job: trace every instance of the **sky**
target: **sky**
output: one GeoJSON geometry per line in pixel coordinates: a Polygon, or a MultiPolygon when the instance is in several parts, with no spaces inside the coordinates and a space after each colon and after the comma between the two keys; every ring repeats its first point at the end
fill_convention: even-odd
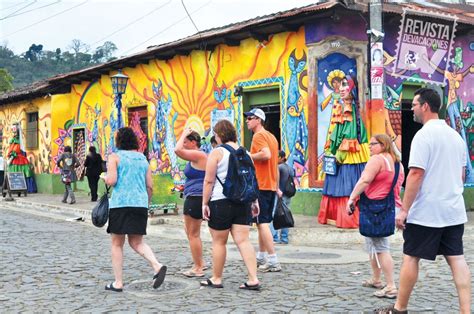
{"type": "Polygon", "coordinates": [[[43,50],[55,51],[58,47],[63,51],[67,51],[73,39],[78,39],[90,46],[90,53],[106,41],[114,42],[118,49],[114,56],[126,56],[144,50],[148,47],[183,38],[204,30],[229,24],[318,2],[317,0],[13,0],[0,0],[0,44],[5,45],[17,54],[27,51],[32,44],[43,44],[43,50]],[[183,6],[182,1],[196,26],[189,19],[183,6]]]}

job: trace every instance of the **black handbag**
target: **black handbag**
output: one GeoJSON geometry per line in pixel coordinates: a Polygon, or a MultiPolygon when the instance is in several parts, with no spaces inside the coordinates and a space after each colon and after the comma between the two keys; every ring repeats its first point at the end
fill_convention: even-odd
{"type": "Polygon", "coordinates": [[[102,227],[107,223],[109,216],[109,193],[110,187],[106,186],[106,191],[101,197],[98,202],[94,207],[91,214],[91,219],[94,226],[98,227],[102,227]]]}
{"type": "Polygon", "coordinates": [[[273,226],[276,230],[284,228],[289,228],[294,227],[294,220],[291,212],[287,205],[283,202],[282,198],[278,198],[277,205],[275,211],[275,213],[273,219],[273,226]]]}

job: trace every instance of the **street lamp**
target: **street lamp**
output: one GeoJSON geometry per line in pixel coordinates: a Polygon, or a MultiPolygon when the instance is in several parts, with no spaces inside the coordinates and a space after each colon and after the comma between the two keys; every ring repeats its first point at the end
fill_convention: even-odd
{"type": "Polygon", "coordinates": [[[121,112],[122,104],[121,99],[126,90],[128,80],[128,76],[124,75],[120,69],[119,73],[111,77],[112,86],[114,95],[115,95],[115,104],[117,111],[117,129],[122,128],[124,125],[121,112]]]}

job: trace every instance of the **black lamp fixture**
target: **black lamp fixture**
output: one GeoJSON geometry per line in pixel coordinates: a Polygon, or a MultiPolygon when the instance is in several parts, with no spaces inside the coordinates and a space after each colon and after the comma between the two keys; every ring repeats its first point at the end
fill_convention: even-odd
{"type": "Polygon", "coordinates": [[[129,77],[123,74],[121,70],[119,70],[117,75],[111,76],[112,87],[113,89],[113,93],[117,95],[121,95],[124,94],[127,86],[128,80],[129,77]]]}

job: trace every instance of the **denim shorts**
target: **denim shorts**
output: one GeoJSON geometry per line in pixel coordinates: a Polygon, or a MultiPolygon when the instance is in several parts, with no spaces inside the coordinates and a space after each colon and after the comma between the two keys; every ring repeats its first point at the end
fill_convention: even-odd
{"type": "Polygon", "coordinates": [[[258,199],[260,210],[260,214],[252,220],[257,224],[264,223],[271,223],[273,219],[273,212],[276,205],[276,191],[266,191],[260,190],[258,199]]]}

